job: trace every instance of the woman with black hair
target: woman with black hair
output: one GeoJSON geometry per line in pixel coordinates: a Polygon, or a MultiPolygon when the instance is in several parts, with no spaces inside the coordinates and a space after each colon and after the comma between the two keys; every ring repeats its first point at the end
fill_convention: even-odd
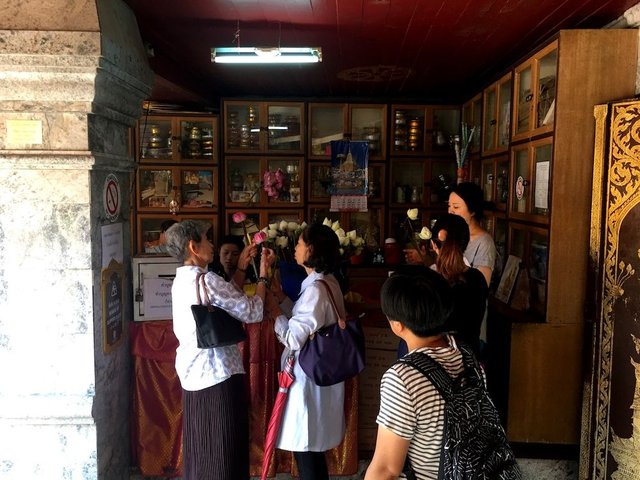
{"type": "MultiPolygon", "coordinates": [[[[344,403],[344,382],[329,386],[318,386],[304,372],[298,362],[298,354],[311,335],[321,328],[334,323],[338,320],[330,299],[327,287],[331,290],[338,309],[344,313],[344,302],[338,282],[331,272],[335,270],[340,258],[338,238],[332,229],[324,225],[312,224],[302,232],[295,250],[295,261],[305,269],[307,276],[302,283],[299,299],[294,303],[289,320],[278,306],[272,313],[276,318],[275,332],[283,346],[282,367],[291,353],[295,356],[294,375],[296,379],[289,389],[287,402],[276,447],[293,452],[301,480],[325,480],[329,478],[325,452],[339,445],[345,434],[344,403]]],[[[276,288],[276,294],[281,303],[286,300],[284,293],[276,288]]],[[[281,304],[283,309],[286,302],[281,304]]]]}
{"type": "Polygon", "coordinates": [[[453,312],[449,318],[448,327],[455,335],[456,339],[468,345],[477,356],[480,352],[480,331],[485,312],[488,293],[488,287],[482,272],[478,269],[468,266],[463,253],[468,249],[470,235],[469,228],[465,220],[461,216],[450,214],[445,214],[438,219],[432,229],[432,247],[436,254],[436,259],[434,269],[448,281],[452,288],[453,295],[455,300],[453,312]]]}
{"type": "Polygon", "coordinates": [[[480,270],[484,276],[488,287],[490,284],[493,270],[495,266],[496,252],[494,241],[490,234],[483,228],[482,223],[486,203],[483,197],[482,189],[473,182],[465,182],[455,185],[452,189],[448,201],[448,213],[460,216],[465,220],[469,227],[470,239],[466,249],[464,255],[470,266],[480,270]]]}

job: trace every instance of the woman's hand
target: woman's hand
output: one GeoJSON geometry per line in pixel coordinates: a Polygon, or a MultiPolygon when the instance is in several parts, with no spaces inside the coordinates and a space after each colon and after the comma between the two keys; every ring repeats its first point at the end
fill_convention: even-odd
{"type": "Polygon", "coordinates": [[[260,277],[267,277],[268,273],[269,267],[274,264],[276,257],[274,251],[271,249],[266,247],[262,247],[262,250],[260,266],[260,277]]]}
{"type": "Polygon", "coordinates": [[[426,252],[423,251],[423,253],[421,256],[417,249],[410,248],[408,249],[404,249],[403,252],[405,256],[405,259],[408,264],[421,264],[425,263],[424,260],[424,256],[426,252]]]}
{"type": "Polygon", "coordinates": [[[249,266],[252,258],[256,256],[257,252],[257,247],[255,244],[251,244],[244,247],[238,258],[238,262],[237,267],[242,270],[246,270],[249,266]]]}
{"type": "Polygon", "coordinates": [[[271,280],[271,290],[275,296],[277,300],[281,303],[286,297],[286,295],[283,291],[281,281],[280,271],[281,270],[277,269],[274,274],[271,280]]]}

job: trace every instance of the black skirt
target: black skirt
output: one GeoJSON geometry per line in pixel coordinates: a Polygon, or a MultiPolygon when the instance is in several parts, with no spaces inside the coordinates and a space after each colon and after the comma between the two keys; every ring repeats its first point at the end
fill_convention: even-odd
{"type": "Polygon", "coordinates": [[[183,391],[183,432],[184,460],[183,479],[188,480],[249,480],[249,452],[248,407],[244,375],[236,374],[221,383],[200,391],[183,391]]]}

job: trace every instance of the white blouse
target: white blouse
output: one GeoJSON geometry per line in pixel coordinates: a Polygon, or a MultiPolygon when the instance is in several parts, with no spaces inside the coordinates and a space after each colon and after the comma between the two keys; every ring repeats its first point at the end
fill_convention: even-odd
{"type": "Polygon", "coordinates": [[[263,318],[263,301],[259,296],[248,297],[232,282],[226,282],[222,277],[195,266],[183,266],[177,268],[172,287],[173,330],[180,343],[176,351],[175,367],[183,389],[190,391],[201,390],[222,382],[235,374],[245,373],[239,348],[235,345],[208,349],[197,348],[197,341],[195,323],[190,306],[197,303],[196,286],[197,273],[206,273],[205,280],[212,303],[228,312],[234,317],[246,323],[260,322],[263,318]]]}

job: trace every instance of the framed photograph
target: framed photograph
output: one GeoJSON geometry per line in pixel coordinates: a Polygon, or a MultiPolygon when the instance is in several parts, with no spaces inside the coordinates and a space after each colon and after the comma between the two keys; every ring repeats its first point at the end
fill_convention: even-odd
{"type": "Polygon", "coordinates": [[[137,244],[136,253],[148,255],[168,255],[160,243],[160,236],[162,229],[162,224],[170,220],[180,220],[177,217],[172,215],[167,211],[166,214],[139,214],[137,217],[138,223],[137,234],[137,244]]]}
{"type": "Polygon", "coordinates": [[[181,208],[187,210],[192,209],[213,208],[217,203],[217,196],[213,186],[218,184],[217,168],[185,168],[180,170],[181,192],[181,208]]]}
{"type": "Polygon", "coordinates": [[[160,168],[140,167],[137,173],[138,187],[138,208],[144,210],[144,209],[155,210],[167,210],[173,193],[173,172],[171,168],[160,168]]]}
{"type": "Polygon", "coordinates": [[[494,297],[505,303],[508,303],[519,273],[521,262],[521,258],[513,255],[509,255],[505,266],[497,289],[494,297]]]}

